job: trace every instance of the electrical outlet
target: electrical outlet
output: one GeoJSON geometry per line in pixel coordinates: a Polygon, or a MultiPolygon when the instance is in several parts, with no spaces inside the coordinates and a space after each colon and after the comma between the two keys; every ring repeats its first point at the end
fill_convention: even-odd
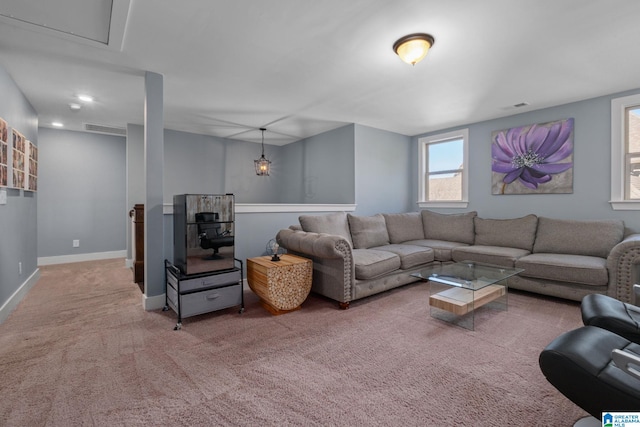
{"type": "Polygon", "coordinates": [[[73,240],[73,247],[75,248],[79,247],[79,240],[73,240]]]}

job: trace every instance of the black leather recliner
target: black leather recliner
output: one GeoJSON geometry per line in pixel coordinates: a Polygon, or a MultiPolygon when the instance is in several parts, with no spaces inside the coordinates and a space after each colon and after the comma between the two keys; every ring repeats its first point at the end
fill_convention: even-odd
{"type": "MultiPolygon", "coordinates": [[[[638,330],[637,315],[640,311],[636,305],[623,303],[608,296],[594,294],[586,296],[582,302],[581,309],[584,327],[564,333],[549,344],[540,354],[539,365],[547,380],[565,396],[597,419],[601,419],[603,412],[640,412],[640,343],[638,330]]],[[[578,421],[575,425],[602,425],[593,418],[589,417],[578,421]]],[[[640,295],[640,286],[634,285],[635,298],[640,295]]]]}
{"type": "Polygon", "coordinates": [[[219,216],[217,212],[201,212],[195,214],[200,247],[203,249],[213,249],[213,254],[207,259],[214,259],[218,258],[219,248],[233,246],[234,244],[234,236],[227,230],[221,232],[222,226],[219,220],[219,216]]]}
{"type": "Polygon", "coordinates": [[[602,412],[640,411],[640,346],[618,335],[604,329],[593,326],[584,326],[561,335],[549,344],[540,354],[539,365],[547,380],[564,395],[594,417],[601,420],[602,412]]]}
{"type": "Polygon", "coordinates": [[[640,286],[634,285],[633,289],[634,293],[634,304],[625,303],[609,296],[598,294],[591,294],[584,297],[581,303],[581,312],[584,325],[597,326],[601,328],[606,329],[626,338],[631,341],[640,344],[640,307],[637,306],[640,299],[640,286]]]}

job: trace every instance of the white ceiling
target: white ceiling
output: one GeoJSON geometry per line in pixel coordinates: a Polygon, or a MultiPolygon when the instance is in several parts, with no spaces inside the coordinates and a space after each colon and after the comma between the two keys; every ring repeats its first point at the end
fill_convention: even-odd
{"type": "Polygon", "coordinates": [[[640,39],[640,1],[634,0],[152,0],[2,0],[0,7],[0,60],[38,112],[41,127],[58,119],[69,129],[82,131],[87,123],[118,127],[143,123],[143,72],[150,71],[164,75],[165,126],[169,129],[260,142],[260,127],[266,126],[265,143],[282,145],[350,123],[356,123],[411,136],[438,129],[490,119],[640,87],[640,57],[637,46],[640,39]],[[425,60],[413,67],[402,62],[391,50],[395,40],[414,31],[433,34],[436,43],[425,60]],[[68,106],[79,92],[93,94],[95,102],[74,113],[68,106]],[[512,105],[523,102],[531,104],[517,109],[512,105]]]}

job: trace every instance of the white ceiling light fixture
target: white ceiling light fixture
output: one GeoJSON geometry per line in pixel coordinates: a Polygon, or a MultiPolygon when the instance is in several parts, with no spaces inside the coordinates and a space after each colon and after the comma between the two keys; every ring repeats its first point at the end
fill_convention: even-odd
{"type": "Polygon", "coordinates": [[[77,103],[70,103],[69,106],[70,109],[74,111],[77,111],[81,109],[81,104],[77,103]]]}
{"type": "Polygon", "coordinates": [[[270,171],[270,167],[271,161],[267,160],[264,155],[264,133],[266,130],[266,128],[259,128],[262,132],[262,154],[260,158],[254,161],[255,171],[258,176],[269,176],[270,171]]]}
{"type": "Polygon", "coordinates": [[[94,99],[92,96],[85,94],[81,94],[77,95],[77,97],[79,100],[85,102],[90,103],[94,101],[94,99]]]}
{"type": "Polygon", "coordinates": [[[434,43],[434,37],[425,33],[415,33],[403,37],[399,39],[394,43],[393,48],[394,52],[405,62],[409,64],[414,65],[426,57],[427,53],[434,43]]]}
{"type": "Polygon", "coordinates": [[[54,127],[60,128],[64,127],[64,124],[60,122],[56,121],[55,121],[50,124],[54,127]]]}

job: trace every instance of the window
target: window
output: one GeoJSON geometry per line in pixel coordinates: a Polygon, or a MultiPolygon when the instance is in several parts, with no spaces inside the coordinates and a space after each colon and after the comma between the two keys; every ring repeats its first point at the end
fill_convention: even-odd
{"type": "Polygon", "coordinates": [[[611,203],[614,210],[640,210],[640,94],[626,97],[613,99],[611,113],[611,127],[612,131],[611,148],[611,203]]]}
{"type": "Polygon", "coordinates": [[[419,207],[443,207],[452,208],[457,207],[466,208],[468,204],[468,128],[457,131],[425,137],[419,139],[419,207]]]}
{"type": "Polygon", "coordinates": [[[625,200],[640,200],[640,105],[632,107],[628,107],[625,112],[625,119],[626,123],[625,130],[625,170],[625,200]]]}

